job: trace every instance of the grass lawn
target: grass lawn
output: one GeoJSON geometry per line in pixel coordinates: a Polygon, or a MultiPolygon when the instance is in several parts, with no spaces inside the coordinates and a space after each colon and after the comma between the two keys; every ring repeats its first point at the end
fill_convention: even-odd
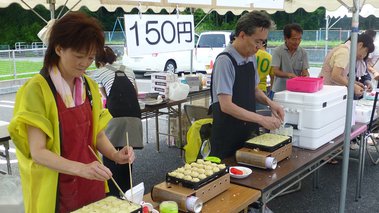
{"type": "MultiPolygon", "coordinates": [[[[306,48],[324,48],[325,46],[325,41],[302,41],[300,45],[301,47],[306,48]]],[[[283,41],[268,41],[268,46],[270,47],[274,47],[282,45],[285,42],[283,41]]],[[[343,42],[339,41],[329,41],[328,43],[328,47],[329,49],[334,47],[337,46],[343,42]]]]}
{"type": "MultiPolygon", "coordinates": [[[[30,77],[39,72],[43,65],[43,62],[25,61],[16,61],[17,78],[25,78],[30,77]]],[[[14,71],[14,66],[13,61],[5,60],[0,60],[0,80],[7,80],[14,79],[13,73],[14,71]]],[[[88,70],[92,70],[96,69],[95,64],[94,62],[88,69],[88,70]]]]}

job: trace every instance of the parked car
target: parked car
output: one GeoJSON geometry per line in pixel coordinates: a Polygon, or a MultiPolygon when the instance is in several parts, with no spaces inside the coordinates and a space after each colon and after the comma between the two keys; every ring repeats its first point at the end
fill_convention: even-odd
{"type": "Polygon", "coordinates": [[[229,43],[231,39],[235,35],[230,31],[210,31],[201,33],[196,46],[194,53],[194,58],[196,66],[197,71],[209,71],[213,64],[218,54],[220,54],[229,43]]]}
{"type": "MultiPolygon", "coordinates": [[[[132,57],[128,56],[125,49],[122,61],[124,65],[130,68],[135,72],[140,73],[156,72],[167,71],[173,72],[175,73],[185,71],[189,71],[191,68],[191,51],[189,50],[185,51],[181,51],[160,53],[153,53],[149,55],[140,56],[136,57],[132,57]]],[[[199,35],[195,34],[195,43],[196,45],[199,35]]]]}
{"type": "Polygon", "coordinates": [[[160,53],[155,53],[148,55],[137,57],[129,57],[125,51],[123,58],[123,64],[131,69],[135,72],[141,72],[148,73],[146,72],[170,71],[176,73],[190,70],[192,64],[193,70],[205,72],[210,70],[212,64],[219,53],[223,51],[223,50],[230,41],[231,31],[210,31],[201,33],[200,36],[195,35],[195,48],[193,52],[192,63],[191,61],[191,51],[183,51],[160,53]]]}

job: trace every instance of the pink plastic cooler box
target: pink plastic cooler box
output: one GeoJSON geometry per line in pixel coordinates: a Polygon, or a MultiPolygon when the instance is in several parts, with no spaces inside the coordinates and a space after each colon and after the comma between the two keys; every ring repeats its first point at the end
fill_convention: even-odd
{"type": "Polygon", "coordinates": [[[323,87],[323,78],[303,77],[294,77],[296,78],[288,79],[286,82],[286,89],[290,91],[297,92],[313,93],[318,91],[322,89],[323,87]]]}

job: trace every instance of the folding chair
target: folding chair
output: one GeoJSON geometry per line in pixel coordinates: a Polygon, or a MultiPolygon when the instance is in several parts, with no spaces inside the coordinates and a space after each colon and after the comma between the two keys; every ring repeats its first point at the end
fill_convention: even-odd
{"type": "Polygon", "coordinates": [[[208,114],[208,108],[203,106],[194,105],[190,105],[186,104],[185,106],[184,104],[184,111],[190,124],[194,123],[197,120],[205,118],[210,118],[213,116],[209,115],[208,114]]]}

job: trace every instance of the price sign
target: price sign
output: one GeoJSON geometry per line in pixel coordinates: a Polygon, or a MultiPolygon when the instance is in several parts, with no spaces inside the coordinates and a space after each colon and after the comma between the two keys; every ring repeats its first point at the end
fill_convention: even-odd
{"type": "Polygon", "coordinates": [[[192,15],[144,15],[125,15],[124,17],[125,23],[126,45],[129,56],[137,56],[155,53],[177,51],[186,50],[190,50],[194,48],[194,23],[192,15]]]}

